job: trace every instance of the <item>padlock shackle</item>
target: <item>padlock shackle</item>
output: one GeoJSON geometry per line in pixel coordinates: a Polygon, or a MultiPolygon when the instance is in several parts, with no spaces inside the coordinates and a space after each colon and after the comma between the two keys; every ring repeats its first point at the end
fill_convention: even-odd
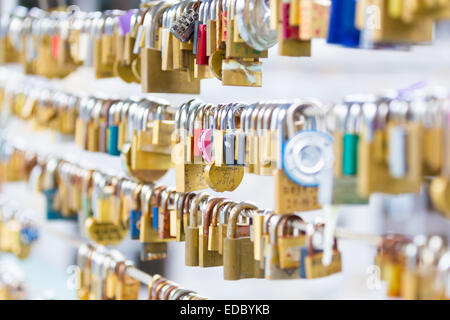
{"type": "Polygon", "coordinates": [[[236,239],[237,237],[237,226],[238,218],[244,210],[258,210],[257,206],[253,205],[254,204],[242,202],[233,207],[231,211],[229,220],[227,224],[227,238],[236,239]]]}
{"type": "Polygon", "coordinates": [[[203,130],[212,128],[211,118],[213,118],[216,107],[215,105],[211,104],[207,104],[202,113],[200,121],[202,126],[202,128],[203,130]]]}
{"type": "Polygon", "coordinates": [[[89,266],[88,265],[89,256],[93,248],[91,245],[87,244],[83,244],[78,248],[77,259],[77,265],[82,269],[83,269],[89,266]]]}
{"type": "MultiPolygon", "coordinates": [[[[313,256],[314,254],[314,249],[313,238],[316,233],[316,232],[321,231],[323,232],[324,225],[323,223],[319,223],[315,224],[310,223],[308,224],[307,225],[306,232],[308,252],[308,256],[313,256]]],[[[333,242],[333,250],[336,251],[338,250],[337,243],[337,239],[338,238],[334,237],[333,242]]]]}
{"type": "Polygon", "coordinates": [[[181,105],[175,114],[175,132],[176,134],[184,136],[185,132],[180,132],[185,128],[188,115],[188,113],[190,106],[195,100],[196,99],[193,99],[181,105]]]}
{"type": "Polygon", "coordinates": [[[221,120],[220,116],[222,111],[225,107],[226,106],[222,104],[218,104],[216,107],[215,112],[213,118],[213,128],[211,129],[217,130],[221,129],[221,120]]]}
{"type": "Polygon", "coordinates": [[[152,7],[148,9],[151,9],[146,13],[143,24],[145,32],[145,48],[150,49],[156,49],[157,40],[157,32],[160,22],[163,21],[163,16],[169,6],[170,5],[163,1],[159,3],[152,7]]]}
{"type": "Polygon", "coordinates": [[[280,229],[278,230],[280,237],[284,237],[288,235],[288,224],[291,223],[297,222],[304,223],[304,220],[300,217],[296,215],[289,215],[291,216],[286,216],[286,218],[281,221],[280,229]]]}
{"type": "Polygon", "coordinates": [[[165,191],[163,196],[162,197],[161,203],[163,214],[165,214],[169,213],[168,206],[169,208],[170,199],[172,195],[176,194],[176,193],[175,189],[171,188],[167,188],[165,191]]]}
{"type": "Polygon", "coordinates": [[[259,113],[263,107],[262,106],[260,102],[256,103],[249,116],[250,120],[249,125],[248,127],[249,131],[253,131],[257,130],[257,122],[259,114],[259,113]]]}
{"type": "MultiPolygon", "coordinates": [[[[288,137],[293,137],[297,132],[295,118],[297,114],[306,119],[313,119],[314,121],[312,128],[302,128],[305,129],[317,130],[317,125],[316,123],[318,118],[322,118],[326,115],[322,105],[318,100],[312,99],[305,99],[294,103],[287,109],[286,122],[287,120],[287,131],[288,137]]],[[[320,121],[324,123],[324,119],[320,121]]]]}
{"type": "Polygon", "coordinates": [[[183,220],[183,217],[185,209],[185,204],[187,200],[188,202],[189,197],[193,197],[195,195],[192,193],[187,192],[189,193],[183,193],[181,196],[181,198],[178,203],[177,214],[177,219],[179,220],[183,220]]]}
{"type": "Polygon", "coordinates": [[[143,185],[141,184],[136,184],[131,191],[130,197],[131,199],[131,210],[138,210],[141,206],[140,200],[140,196],[143,185]]]}
{"type": "Polygon", "coordinates": [[[203,235],[209,236],[209,227],[211,224],[212,220],[212,216],[215,208],[220,204],[227,200],[228,199],[221,197],[217,197],[219,198],[213,198],[208,201],[205,211],[203,221],[203,235]]]}
{"type": "Polygon", "coordinates": [[[193,130],[195,130],[197,126],[198,123],[200,123],[200,128],[198,129],[202,129],[203,125],[204,118],[205,114],[207,111],[209,104],[208,104],[205,103],[200,106],[198,111],[195,117],[193,125],[193,130]]]}
{"type": "Polygon", "coordinates": [[[232,111],[232,103],[230,103],[228,104],[219,110],[219,114],[220,126],[220,130],[226,130],[227,126],[227,119],[228,113],[231,109],[232,111]]]}
{"type": "Polygon", "coordinates": [[[273,103],[268,106],[266,111],[265,111],[264,115],[261,120],[262,123],[260,124],[261,128],[265,130],[269,130],[271,129],[271,125],[272,119],[277,117],[278,114],[281,107],[279,104],[273,103]]]}
{"type": "Polygon", "coordinates": [[[190,207],[189,212],[189,226],[192,227],[198,227],[198,212],[200,208],[201,203],[208,199],[210,195],[206,193],[199,193],[193,200],[190,207]]]}
{"type": "Polygon", "coordinates": [[[161,201],[163,192],[169,187],[166,186],[160,186],[156,188],[155,189],[153,193],[150,202],[151,203],[153,197],[155,201],[154,203],[154,206],[160,208],[161,206],[161,201]]]}
{"type": "Polygon", "coordinates": [[[269,103],[263,103],[262,102],[261,107],[256,117],[256,129],[259,134],[263,128],[263,125],[266,112],[270,111],[270,107],[269,103]]]}
{"type": "Polygon", "coordinates": [[[142,215],[149,215],[149,208],[148,204],[150,200],[151,192],[151,188],[153,188],[149,185],[144,185],[141,190],[141,197],[140,201],[141,205],[141,209],[142,215]]]}
{"type": "Polygon", "coordinates": [[[218,226],[219,221],[219,217],[220,211],[222,207],[230,204],[234,202],[233,201],[228,199],[225,199],[216,204],[216,205],[213,210],[211,218],[211,222],[210,225],[213,226],[218,226]]]}
{"type": "Polygon", "coordinates": [[[288,217],[289,216],[281,215],[272,215],[267,222],[267,224],[271,225],[269,227],[269,240],[271,244],[277,244],[277,239],[279,227],[282,221],[288,217]]]}
{"type": "Polygon", "coordinates": [[[242,104],[235,104],[227,113],[227,129],[230,130],[236,130],[238,127],[240,120],[242,114],[245,109],[244,106],[246,105],[242,104]]]}
{"type": "Polygon", "coordinates": [[[186,133],[187,133],[191,136],[193,136],[194,131],[195,121],[197,117],[199,109],[205,105],[205,103],[201,102],[199,103],[197,103],[189,108],[188,113],[188,118],[187,127],[184,128],[186,133]]]}

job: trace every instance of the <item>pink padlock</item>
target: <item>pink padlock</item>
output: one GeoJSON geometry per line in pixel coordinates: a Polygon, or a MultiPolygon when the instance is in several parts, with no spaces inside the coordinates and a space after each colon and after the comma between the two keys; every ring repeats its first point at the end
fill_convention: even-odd
{"type": "Polygon", "coordinates": [[[199,147],[202,154],[203,159],[208,163],[212,163],[213,162],[212,149],[212,130],[210,129],[206,129],[201,132],[199,140],[199,147]]]}
{"type": "Polygon", "coordinates": [[[194,131],[194,144],[193,149],[194,155],[195,157],[199,157],[201,156],[200,145],[199,147],[200,139],[200,134],[201,136],[202,129],[199,128],[195,128],[194,131]]]}

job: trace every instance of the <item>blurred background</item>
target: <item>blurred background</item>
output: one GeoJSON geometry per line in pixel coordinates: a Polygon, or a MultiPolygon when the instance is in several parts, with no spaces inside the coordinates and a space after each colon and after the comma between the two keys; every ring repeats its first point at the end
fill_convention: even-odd
{"type": "MultiPolygon", "coordinates": [[[[199,98],[212,103],[239,101],[253,102],[261,100],[286,99],[314,97],[326,102],[337,102],[347,94],[362,93],[377,93],[386,89],[401,89],[421,81],[450,88],[450,24],[442,23],[436,26],[434,43],[401,51],[390,50],[376,51],[351,49],[328,45],[324,41],[318,40],[313,42],[312,58],[291,58],[278,56],[276,46],[269,51],[269,59],[263,60],[263,88],[224,87],[215,79],[203,80],[199,98]]],[[[126,241],[120,246],[121,250],[141,268],[151,274],[160,273],[184,286],[212,299],[386,299],[385,290],[382,284],[374,286],[372,268],[376,249],[362,242],[341,240],[339,244],[343,257],[343,273],[319,280],[271,281],[261,280],[243,280],[236,282],[222,281],[222,268],[202,269],[185,267],[184,262],[184,244],[169,243],[169,258],[161,263],[138,263],[139,241],[126,241]]],[[[422,194],[393,197],[373,195],[369,206],[348,206],[340,209],[338,226],[363,233],[380,234],[390,231],[411,234],[438,234],[450,236],[450,221],[437,214],[429,212],[424,189],[422,194]]],[[[75,293],[68,285],[73,274],[67,267],[75,263],[76,251],[50,234],[44,233],[27,261],[20,262],[9,256],[1,256],[2,260],[19,266],[27,280],[35,290],[34,298],[51,297],[58,299],[75,299],[75,293]]],[[[141,94],[139,85],[126,84],[117,79],[95,80],[91,69],[81,68],[62,81],[53,81],[53,85],[70,90],[124,97],[141,94]]],[[[91,154],[79,151],[73,143],[61,141],[49,144],[50,133],[32,133],[21,123],[13,122],[11,126],[11,134],[20,136],[35,145],[72,154],[89,162],[120,169],[119,160],[103,155],[91,154]]],[[[273,178],[247,175],[238,190],[225,196],[241,201],[252,201],[262,207],[273,208],[273,178]]],[[[41,196],[31,194],[23,183],[4,187],[6,197],[17,201],[43,215],[45,211],[44,200],[41,196]]],[[[115,8],[127,9],[137,6],[139,1],[96,1],[80,0],[68,2],[77,5],[83,10],[103,10],[115,8]]],[[[39,5],[39,1],[23,1],[1,0],[1,12],[6,12],[18,4],[29,6],[39,5]]],[[[189,99],[186,95],[167,94],[152,95],[169,101],[174,107],[189,99]]],[[[57,222],[50,226],[71,234],[77,234],[76,224],[57,222]]],[[[174,185],[174,172],[169,172],[160,183],[174,185]]],[[[319,211],[304,214],[306,219],[313,219],[323,214],[319,211]]],[[[20,67],[10,67],[8,71],[8,77],[13,76],[12,70],[20,73],[20,67]]]]}

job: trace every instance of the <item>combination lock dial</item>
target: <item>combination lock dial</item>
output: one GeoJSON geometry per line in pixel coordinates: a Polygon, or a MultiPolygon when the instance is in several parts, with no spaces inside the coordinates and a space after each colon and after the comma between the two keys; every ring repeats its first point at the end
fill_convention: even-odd
{"type": "Polygon", "coordinates": [[[199,17],[198,9],[192,8],[182,14],[171,27],[170,32],[178,39],[183,42],[188,42],[192,38],[195,28],[195,24],[199,17]]]}

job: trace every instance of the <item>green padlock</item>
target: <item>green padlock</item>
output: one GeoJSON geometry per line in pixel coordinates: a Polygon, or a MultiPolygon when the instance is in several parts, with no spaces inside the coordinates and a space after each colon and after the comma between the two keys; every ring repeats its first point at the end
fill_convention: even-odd
{"type": "Polygon", "coordinates": [[[344,176],[353,176],[357,174],[358,145],[359,141],[359,135],[355,134],[345,134],[343,138],[343,166],[342,170],[344,176]]]}

